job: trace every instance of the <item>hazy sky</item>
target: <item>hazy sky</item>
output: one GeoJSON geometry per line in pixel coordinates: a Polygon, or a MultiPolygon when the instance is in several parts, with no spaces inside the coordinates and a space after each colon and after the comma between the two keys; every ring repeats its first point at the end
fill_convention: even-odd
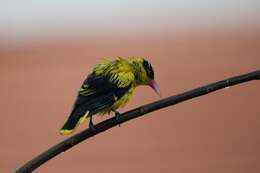
{"type": "Polygon", "coordinates": [[[260,1],[258,0],[170,0],[80,0],[0,0],[0,38],[9,39],[26,39],[27,37],[48,34],[52,35],[66,33],[90,31],[96,31],[105,33],[112,30],[116,32],[120,32],[126,30],[134,32],[139,30],[149,30],[154,31],[163,30],[169,27],[178,27],[202,24],[218,24],[218,23],[230,25],[242,22],[245,23],[259,23],[260,19],[260,1]]]}

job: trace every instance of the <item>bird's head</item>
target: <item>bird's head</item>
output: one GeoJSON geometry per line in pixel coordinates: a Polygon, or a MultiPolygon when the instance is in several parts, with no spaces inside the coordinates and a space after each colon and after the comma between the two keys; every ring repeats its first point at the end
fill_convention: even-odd
{"type": "Polygon", "coordinates": [[[139,83],[142,85],[149,85],[160,97],[161,95],[160,91],[159,86],[156,82],[154,78],[154,71],[152,66],[147,60],[143,59],[142,60],[141,62],[140,60],[141,65],[141,69],[139,75],[139,83]]]}

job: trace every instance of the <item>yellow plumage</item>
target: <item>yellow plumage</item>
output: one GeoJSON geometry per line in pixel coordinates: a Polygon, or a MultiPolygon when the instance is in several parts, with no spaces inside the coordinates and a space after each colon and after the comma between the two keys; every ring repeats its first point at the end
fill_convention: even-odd
{"type": "Polygon", "coordinates": [[[107,61],[96,66],[95,67],[92,72],[83,83],[71,114],[69,118],[60,131],[61,134],[68,134],[73,132],[76,127],[80,124],[88,117],[90,117],[90,126],[93,126],[92,121],[92,115],[99,113],[104,114],[113,111],[126,104],[129,100],[133,94],[135,88],[140,85],[151,85],[158,93],[158,88],[154,80],[154,74],[153,69],[150,63],[142,58],[123,58],[119,57],[119,58],[113,61],[107,61]]]}
{"type": "Polygon", "coordinates": [[[72,129],[62,129],[60,130],[60,134],[70,134],[74,132],[77,126],[83,123],[87,118],[89,114],[89,110],[88,112],[86,112],[84,116],[80,117],[80,118],[77,123],[75,127],[72,129]]]}

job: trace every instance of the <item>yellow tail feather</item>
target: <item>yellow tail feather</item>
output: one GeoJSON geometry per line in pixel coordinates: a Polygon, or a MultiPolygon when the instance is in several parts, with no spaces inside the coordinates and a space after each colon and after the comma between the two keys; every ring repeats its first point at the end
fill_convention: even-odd
{"type": "Polygon", "coordinates": [[[61,135],[67,134],[66,135],[73,133],[78,126],[79,125],[85,121],[88,117],[89,113],[89,111],[87,111],[84,116],[81,117],[74,128],[75,129],[61,129],[60,132],[61,135]]]}
{"type": "Polygon", "coordinates": [[[61,135],[67,135],[72,133],[76,130],[75,129],[69,130],[65,129],[61,129],[60,132],[61,135]]]}

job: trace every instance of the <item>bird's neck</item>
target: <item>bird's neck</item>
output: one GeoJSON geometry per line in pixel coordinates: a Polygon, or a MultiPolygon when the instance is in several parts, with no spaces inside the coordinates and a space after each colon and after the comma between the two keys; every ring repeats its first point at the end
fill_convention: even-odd
{"type": "Polygon", "coordinates": [[[140,85],[146,85],[146,78],[145,73],[146,73],[144,68],[143,67],[142,62],[143,62],[141,58],[137,58],[133,59],[129,59],[129,63],[131,66],[131,67],[136,79],[134,83],[133,84],[134,87],[136,87],[140,85]]]}

